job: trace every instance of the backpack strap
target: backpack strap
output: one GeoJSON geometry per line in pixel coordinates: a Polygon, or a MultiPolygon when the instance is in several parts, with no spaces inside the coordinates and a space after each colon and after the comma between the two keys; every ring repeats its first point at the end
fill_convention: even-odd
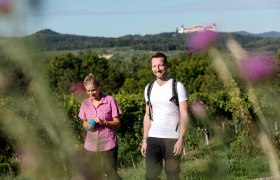
{"type": "MultiPolygon", "coordinates": [[[[170,100],[172,102],[179,108],[179,101],[178,96],[177,85],[178,81],[174,79],[172,79],[172,96],[170,100]]],[[[179,123],[178,122],[175,129],[176,133],[178,131],[179,123]]]]}
{"type": "Polygon", "coordinates": [[[174,103],[178,108],[179,106],[178,93],[177,89],[177,85],[178,81],[174,79],[172,79],[172,98],[171,96],[170,101],[174,103]]]}
{"type": "MultiPolygon", "coordinates": [[[[174,79],[172,79],[172,97],[170,99],[171,103],[172,101],[179,109],[179,103],[178,96],[177,85],[178,81],[174,79]]],[[[147,90],[147,94],[148,102],[147,102],[149,106],[149,119],[152,120],[152,106],[150,100],[151,91],[155,81],[154,81],[149,84],[148,85],[147,90]]],[[[179,123],[178,125],[177,123],[176,130],[177,131],[179,123]]]]}
{"type": "Polygon", "coordinates": [[[148,102],[147,102],[149,106],[149,111],[148,116],[149,114],[149,119],[152,120],[152,106],[150,100],[151,91],[155,81],[152,82],[148,84],[147,92],[148,102]]]}

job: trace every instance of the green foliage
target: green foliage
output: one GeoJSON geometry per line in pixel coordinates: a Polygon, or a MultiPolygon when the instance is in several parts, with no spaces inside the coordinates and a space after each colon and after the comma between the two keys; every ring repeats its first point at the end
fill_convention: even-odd
{"type": "Polygon", "coordinates": [[[144,111],[145,107],[145,103],[142,94],[117,94],[115,96],[116,100],[120,106],[122,111],[121,122],[121,127],[117,131],[119,141],[120,145],[119,144],[120,163],[125,166],[130,165],[134,163],[139,161],[140,157],[140,151],[142,136],[142,124],[144,111]]]}
{"type": "Polygon", "coordinates": [[[138,85],[139,84],[135,83],[135,79],[131,78],[127,77],[129,78],[126,78],[122,87],[121,86],[120,92],[125,92],[130,94],[135,93],[138,91],[138,85]]]}
{"type": "Polygon", "coordinates": [[[10,177],[17,176],[19,173],[19,166],[16,158],[14,157],[12,158],[11,158],[3,162],[2,160],[0,163],[0,178],[1,180],[3,175],[3,179],[5,174],[6,177],[10,177]]]}
{"type": "Polygon", "coordinates": [[[217,74],[214,70],[211,65],[207,68],[207,69],[203,78],[202,83],[200,87],[199,92],[208,93],[210,94],[215,93],[219,91],[224,88],[222,81],[220,79],[217,74]]]}
{"type": "Polygon", "coordinates": [[[81,102],[73,95],[69,95],[59,96],[57,94],[57,100],[59,105],[63,110],[66,114],[68,118],[69,122],[64,122],[71,125],[70,126],[72,129],[77,143],[80,144],[84,142],[85,134],[85,130],[82,125],[82,123],[79,117],[78,118],[78,114],[81,102]]]}
{"type": "MultiPolygon", "coordinates": [[[[4,127],[1,122],[2,122],[2,118],[4,118],[5,117],[0,117],[0,147],[1,145],[0,154],[0,163],[5,162],[6,162],[13,156],[13,152],[15,145],[15,138],[12,136],[6,133],[4,127]]],[[[9,97],[5,98],[1,98],[0,101],[0,113],[3,114],[4,114],[4,111],[7,106],[11,106],[12,105],[11,98],[7,98],[9,97]]]]}
{"type": "Polygon", "coordinates": [[[256,157],[262,154],[261,151],[259,143],[254,139],[246,132],[242,131],[242,132],[238,134],[235,141],[230,144],[231,155],[232,157],[243,158],[256,157]]]}
{"type": "Polygon", "coordinates": [[[27,75],[26,77],[25,71],[20,65],[20,64],[12,60],[6,56],[0,54],[0,72],[1,80],[0,78],[1,83],[0,88],[0,97],[10,96],[12,91],[15,94],[26,91],[27,90],[30,79],[27,75]]]}
{"type": "Polygon", "coordinates": [[[48,67],[48,77],[51,87],[55,92],[60,93],[69,94],[72,83],[73,83],[78,80],[81,80],[82,78],[81,70],[82,64],[83,61],[79,58],[76,57],[72,54],[66,54],[66,55],[58,57],[54,57],[54,58],[50,60],[48,67]]]}
{"type": "Polygon", "coordinates": [[[78,82],[82,82],[85,77],[90,73],[92,73],[97,76],[99,80],[104,91],[109,94],[113,93],[118,91],[118,90],[122,84],[123,79],[122,74],[115,70],[117,69],[112,65],[112,69],[109,68],[111,67],[108,63],[108,60],[103,58],[99,58],[97,54],[92,53],[88,53],[84,54],[80,57],[73,54],[67,54],[60,56],[56,56],[49,60],[48,69],[48,77],[51,88],[57,93],[69,95],[71,93],[71,89],[72,85],[78,82]]]}
{"type": "MultiPolygon", "coordinates": [[[[97,54],[86,54],[80,59],[82,59],[82,63],[80,69],[80,75],[82,79],[91,72],[92,73],[96,75],[100,80],[100,81],[104,82],[104,79],[106,79],[107,75],[106,71],[108,68],[108,60],[103,58],[99,58],[97,54]]],[[[102,83],[104,84],[106,83],[102,83]]]]}
{"type": "Polygon", "coordinates": [[[185,84],[189,94],[196,92],[199,92],[200,89],[203,81],[204,76],[208,66],[209,66],[209,62],[207,56],[207,54],[196,54],[198,55],[188,53],[180,54],[180,57],[177,67],[172,69],[173,71],[173,75],[176,71],[176,75],[175,78],[185,84]]]}

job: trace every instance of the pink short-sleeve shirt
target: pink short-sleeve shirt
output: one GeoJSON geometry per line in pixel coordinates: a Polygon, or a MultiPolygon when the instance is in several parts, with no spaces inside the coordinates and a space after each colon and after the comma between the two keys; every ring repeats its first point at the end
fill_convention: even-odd
{"type": "MultiPolygon", "coordinates": [[[[121,112],[121,111],[116,101],[113,97],[108,95],[102,94],[101,103],[96,107],[93,106],[90,98],[85,99],[81,104],[79,114],[79,118],[83,120],[89,120],[94,118],[92,117],[97,117],[101,119],[101,120],[112,121],[114,117],[120,116],[121,112]]],[[[99,125],[101,124],[96,124],[94,130],[92,131],[87,131],[84,147],[86,150],[91,151],[106,151],[112,149],[117,146],[117,139],[116,134],[114,129],[107,126],[99,125]]]]}

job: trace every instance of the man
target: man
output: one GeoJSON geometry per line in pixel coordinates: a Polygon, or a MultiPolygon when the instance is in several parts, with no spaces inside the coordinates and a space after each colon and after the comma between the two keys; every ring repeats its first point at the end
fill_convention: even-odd
{"type": "Polygon", "coordinates": [[[180,165],[180,161],[184,146],[184,138],[186,131],[186,127],[188,119],[188,113],[187,92],[184,86],[181,82],[178,82],[176,86],[178,95],[179,107],[170,100],[173,95],[172,88],[172,83],[173,79],[168,77],[168,71],[167,73],[168,66],[167,57],[162,53],[158,52],[151,56],[152,71],[156,78],[156,81],[154,82],[150,92],[150,98],[147,94],[148,90],[148,84],[145,88],[146,111],[143,122],[143,141],[141,149],[141,153],[145,157],[146,165],[146,172],[145,176],[147,180],[159,179],[162,170],[163,162],[165,162],[165,169],[167,180],[175,180],[179,179],[180,165]]]}

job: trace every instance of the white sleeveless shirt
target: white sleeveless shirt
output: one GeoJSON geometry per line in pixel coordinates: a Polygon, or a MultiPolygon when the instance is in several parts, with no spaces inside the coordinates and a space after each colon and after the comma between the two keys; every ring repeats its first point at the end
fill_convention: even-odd
{"type": "MultiPolygon", "coordinates": [[[[173,102],[169,101],[172,96],[172,79],[170,79],[161,86],[155,81],[151,90],[150,99],[152,107],[152,117],[151,126],[147,137],[168,138],[177,139],[179,136],[179,128],[176,132],[176,127],[179,121],[180,117],[179,109],[173,102]]],[[[179,102],[183,101],[188,100],[186,88],[184,86],[181,82],[178,82],[177,85],[178,98],[179,102]]],[[[145,101],[148,102],[147,91],[148,84],[145,88],[145,101]]]]}

